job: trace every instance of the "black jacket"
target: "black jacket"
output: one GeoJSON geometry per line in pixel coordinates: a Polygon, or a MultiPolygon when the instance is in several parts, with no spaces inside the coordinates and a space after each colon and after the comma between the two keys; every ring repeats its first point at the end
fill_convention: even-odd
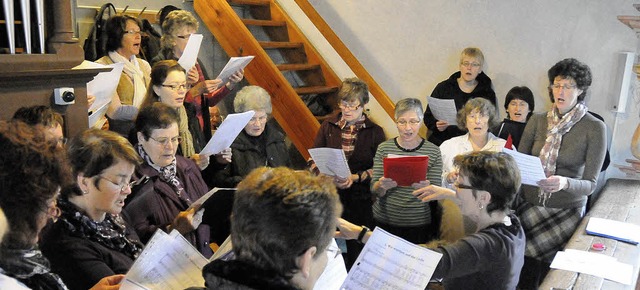
{"type": "Polygon", "coordinates": [[[284,140],[285,136],[268,122],[261,136],[257,138],[249,136],[243,129],[231,146],[232,152],[232,162],[223,169],[216,173],[216,186],[221,187],[234,187],[250,172],[254,169],[263,166],[274,167],[283,166],[290,167],[291,163],[287,147],[284,140]]]}
{"type": "MultiPolygon", "coordinates": [[[[493,90],[491,79],[482,71],[476,78],[478,84],[471,93],[466,93],[461,90],[458,85],[457,80],[461,75],[460,70],[450,76],[448,79],[438,84],[433,91],[430,97],[441,99],[454,99],[456,108],[458,111],[465,105],[468,100],[479,97],[489,100],[492,104],[496,105],[496,96],[493,90]]],[[[456,124],[452,124],[443,131],[436,130],[436,120],[428,105],[424,115],[424,121],[431,134],[427,140],[438,146],[443,142],[454,137],[464,135],[466,132],[458,128],[456,124]]]]}

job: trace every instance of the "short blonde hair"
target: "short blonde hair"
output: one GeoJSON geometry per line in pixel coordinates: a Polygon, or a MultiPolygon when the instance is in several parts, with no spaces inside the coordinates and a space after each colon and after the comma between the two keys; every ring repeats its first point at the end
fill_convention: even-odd
{"type": "Polygon", "coordinates": [[[197,20],[190,12],[183,10],[176,10],[169,13],[166,17],[162,25],[163,34],[161,38],[161,45],[163,49],[172,49],[176,44],[176,42],[174,34],[179,30],[185,27],[190,27],[197,31],[199,27],[199,24],[197,20]]]}
{"type": "Polygon", "coordinates": [[[357,78],[353,77],[344,79],[339,88],[338,95],[340,101],[351,102],[355,100],[359,101],[361,106],[363,106],[369,102],[369,92],[367,84],[363,81],[357,78]]]}
{"type": "Polygon", "coordinates": [[[257,86],[244,86],[236,95],[233,103],[234,107],[234,111],[237,113],[240,113],[252,110],[264,110],[268,114],[272,114],[272,109],[271,98],[269,94],[266,90],[261,87],[257,86]]]}
{"type": "Polygon", "coordinates": [[[475,58],[480,61],[480,66],[483,67],[484,63],[484,56],[482,52],[479,48],[473,47],[467,47],[462,51],[460,59],[460,64],[464,60],[462,60],[465,56],[475,58]]]}
{"type": "Polygon", "coordinates": [[[468,101],[460,111],[459,110],[456,118],[458,127],[463,131],[467,131],[466,122],[467,116],[476,110],[480,111],[480,114],[489,117],[488,124],[489,130],[494,127],[498,125],[499,121],[496,114],[496,109],[494,105],[488,100],[483,98],[475,98],[468,101]]]}

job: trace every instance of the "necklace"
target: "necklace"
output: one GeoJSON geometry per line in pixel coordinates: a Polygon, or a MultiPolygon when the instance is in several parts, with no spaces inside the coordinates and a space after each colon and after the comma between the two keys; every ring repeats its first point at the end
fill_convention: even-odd
{"type": "Polygon", "coordinates": [[[416,147],[412,149],[408,149],[401,146],[398,141],[398,137],[396,137],[395,139],[394,137],[394,142],[397,147],[404,152],[414,152],[420,149],[423,145],[425,141],[425,139],[421,138],[421,142],[416,147]]]}

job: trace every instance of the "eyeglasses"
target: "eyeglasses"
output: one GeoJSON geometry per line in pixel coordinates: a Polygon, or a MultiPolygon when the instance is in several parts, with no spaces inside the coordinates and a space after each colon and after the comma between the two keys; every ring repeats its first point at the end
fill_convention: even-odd
{"type": "Polygon", "coordinates": [[[576,85],[564,84],[565,85],[558,84],[554,84],[549,86],[549,89],[556,90],[560,90],[561,88],[564,90],[572,90],[577,88],[577,86],[576,85]]]}
{"type": "Polygon", "coordinates": [[[172,85],[162,84],[162,88],[163,87],[169,88],[174,91],[178,91],[181,89],[185,90],[189,90],[191,87],[190,85],[186,83],[181,83],[183,84],[174,84],[172,85]]]}
{"type": "Polygon", "coordinates": [[[470,62],[466,61],[464,62],[460,62],[461,66],[465,67],[469,67],[470,66],[474,68],[476,68],[480,67],[481,64],[480,63],[470,62]]]}
{"type": "Polygon", "coordinates": [[[343,110],[347,109],[352,110],[350,111],[357,110],[360,106],[362,104],[349,104],[345,102],[341,102],[339,105],[339,107],[343,110]]]}
{"type": "Polygon", "coordinates": [[[132,35],[141,35],[142,32],[139,30],[128,30],[124,32],[127,34],[132,35]]]}
{"type": "Polygon", "coordinates": [[[166,137],[162,137],[157,139],[153,137],[149,136],[149,138],[153,140],[163,146],[167,146],[169,143],[170,141],[172,144],[176,144],[181,142],[182,141],[182,137],[178,136],[171,138],[166,137]]]}
{"type": "Polygon", "coordinates": [[[52,205],[48,205],[46,211],[43,211],[48,215],[47,216],[53,220],[53,222],[56,222],[57,220],[61,215],[61,211],[59,207],[57,205],[57,195],[53,200],[52,205]]]}
{"type": "Polygon", "coordinates": [[[189,39],[192,34],[188,34],[184,35],[176,35],[177,38],[184,39],[189,39]]]}
{"type": "Polygon", "coordinates": [[[130,189],[134,188],[132,187],[136,185],[137,185],[138,181],[133,181],[126,183],[119,183],[115,182],[110,179],[100,175],[98,175],[99,180],[100,179],[103,179],[108,181],[114,185],[116,185],[121,190],[118,192],[123,192],[127,187],[130,189]]]}
{"type": "Polygon", "coordinates": [[[330,244],[327,248],[326,250],[329,255],[330,258],[334,259],[336,258],[342,253],[339,247],[335,246],[337,245],[330,244]]]}
{"type": "Polygon", "coordinates": [[[422,122],[419,120],[408,120],[410,121],[402,120],[398,120],[400,121],[396,121],[396,123],[398,126],[405,127],[408,125],[412,126],[413,127],[418,125],[422,122]]]}
{"type": "Polygon", "coordinates": [[[466,189],[477,190],[477,189],[469,185],[467,185],[459,183],[457,183],[457,182],[453,184],[453,187],[459,189],[466,189]]]}
{"type": "Polygon", "coordinates": [[[255,117],[255,116],[250,119],[249,122],[255,124],[257,122],[264,123],[266,122],[268,118],[266,114],[265,116],[255,117]]]}

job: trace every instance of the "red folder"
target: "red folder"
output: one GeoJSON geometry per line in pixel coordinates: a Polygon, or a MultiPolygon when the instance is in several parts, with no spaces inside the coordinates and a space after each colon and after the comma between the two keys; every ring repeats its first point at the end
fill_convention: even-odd
{"type": "Polygon", "coordinates": [[[392,179],[398,183],[398,186],[410,186],[414,183],[417,183],[426,179],[428,166],[429,156],[395,156],[393,157],[386,157],[383,159],[384,177],[392,179]]]}

